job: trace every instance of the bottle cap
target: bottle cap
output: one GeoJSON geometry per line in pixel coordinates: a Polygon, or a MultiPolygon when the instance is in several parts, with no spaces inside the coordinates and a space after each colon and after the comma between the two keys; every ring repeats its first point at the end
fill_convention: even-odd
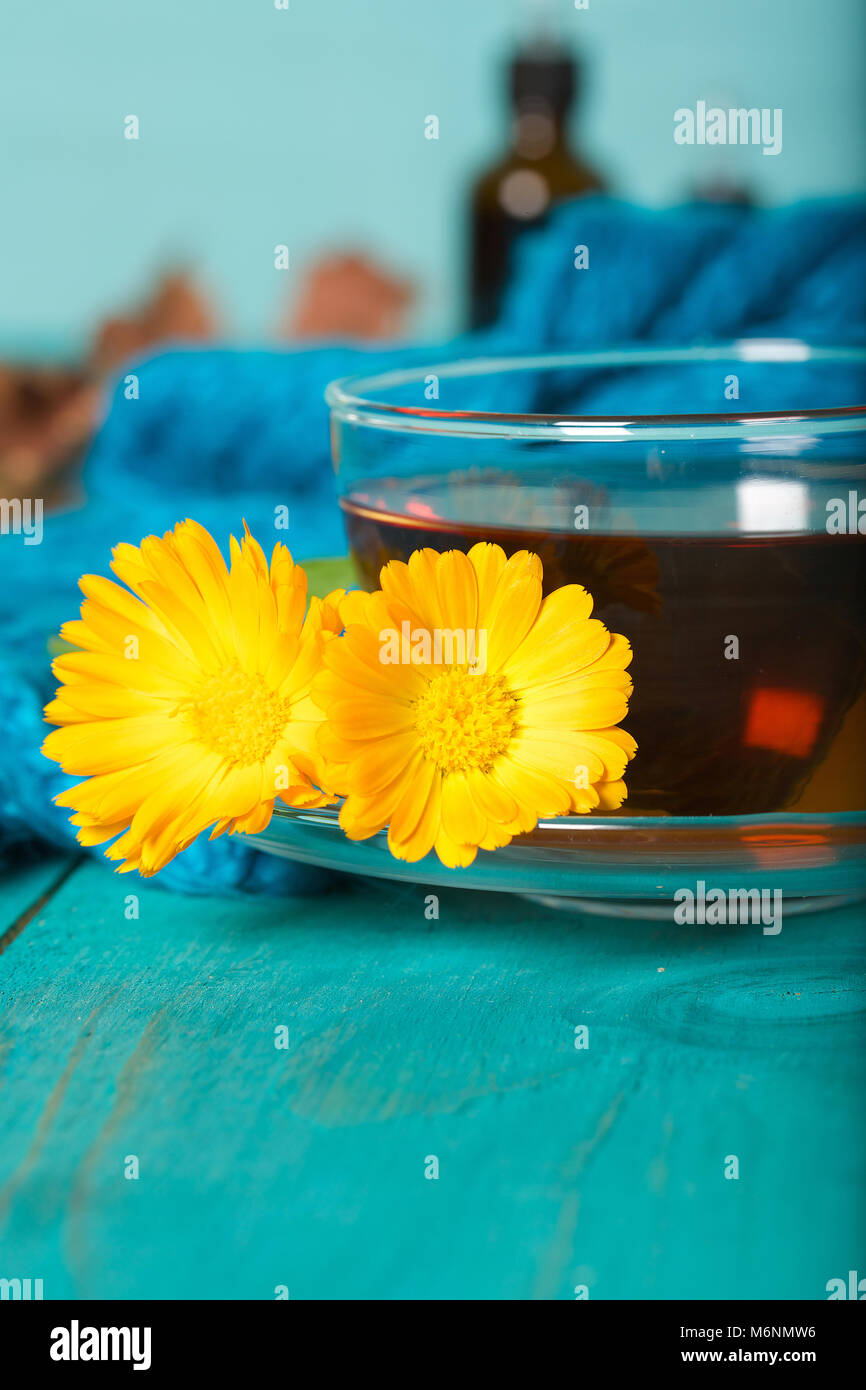
{"type": "Polygon", "coordinates": [[[532,98],[545,102],[557,113],[565,112],[573,99],[579,74],[575,59],[569,51],[552,42],[539,42],[518,51],[510,64],[510,81],[512,101],[518,105],[532,98]]]}

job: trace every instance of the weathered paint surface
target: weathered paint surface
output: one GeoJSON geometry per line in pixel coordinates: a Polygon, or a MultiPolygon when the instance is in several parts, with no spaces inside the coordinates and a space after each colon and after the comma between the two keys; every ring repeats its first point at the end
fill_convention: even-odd
{"type": "Polygon", "coordinates": [[[0,1276],[42,1277],[46,1297],[272,1298],[279,1284],[294,1298],[573,1298],[575,1285],[588,1285],[591,1298],[824,1298],[827,1280],[866,1267],[864,1232],[864,908],[786,921],[779,937],[764,937],[758,928],[691,928],[555,914],[514,898],[442,891],[438,921],[424,918],[425,888],[338,880],[334,893],[317,899],[244,903],[179,898],[93,863],[70,864],[54,860],[4,885],[0,937],[40,904],[0,957],[0,1276]],[[730,1155],[739,1158],[739,1179],[723,1176],[730,1155]],[[587,1049],[574,1048],[578,1026],[589,1027],[587,1049]],[[138,919],[125,916],[130,893],[139,896],[138,919]],[[140,1163],[138,1180],[123,1176],[132,1155],[140,1163]],[[279,1027],[289,1028],[287,1049],[274,1047],[279,1027]],[[439,1179],[424,1178],[432,1155],[438,1159],[439,1179]]]}

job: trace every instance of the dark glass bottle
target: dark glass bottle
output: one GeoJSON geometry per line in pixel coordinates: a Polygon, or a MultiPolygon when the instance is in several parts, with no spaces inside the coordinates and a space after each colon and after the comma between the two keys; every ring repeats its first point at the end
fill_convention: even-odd
{"type": "Polygon", "coordinates": [[[544,41],[520,50],[510,62],[510,86],[512,110],[512,143],[505,157],[477,180],[472,193],[470,324],[475,329],[495,322],[510,269],[511,253],[515,239],[528,228],[540,225],[556,202],[603,189],[603,180],[569,148],[566,128],[568,114],[579,84],[579,67],[571,54],[555,43],[544,41]]]}

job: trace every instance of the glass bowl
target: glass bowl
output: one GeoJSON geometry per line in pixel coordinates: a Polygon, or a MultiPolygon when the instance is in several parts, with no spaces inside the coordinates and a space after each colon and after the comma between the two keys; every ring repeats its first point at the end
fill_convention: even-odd
{"type": "Polygon", "coordinates": [[[429,861],[411,867],[390,859],[382,836],[357,845],[339,841],[333,813],[278,812],[262,846],[372,874],[533,893],[544,898],[660,903],[697,878],[723,889],[776,888],[801,902],[866,893],[866,405],[866,350],[780,341],[745,341],[722,347],[634,348],[568,355],[451,362],[333,383],[328,389],[334,462],[350,548],[362,587],[376,588],[381,565],[421,547],[467,549],[479,539],[536,552],[544,564],[545,590],[579,582],[595,597],[595,615],[632,642],[634,691],[626,724],[639,746],[627,773],[628,801],[616,815],[558,818],[458,872],[429,861]]]}

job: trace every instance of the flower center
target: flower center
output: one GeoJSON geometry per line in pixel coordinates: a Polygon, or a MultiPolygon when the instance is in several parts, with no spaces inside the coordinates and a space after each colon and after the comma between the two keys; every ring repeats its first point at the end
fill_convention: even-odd
{"type": "Polygon", "coordinates": [[[289,705],[266,683],[261,675],[251,675],[234,666],[203,680],[195,697],[184,704],[183,713],[195,737],[212,751],[217,753],[229,763],[244,766],[260,763],[271,753],[290,719],[289,705]]]}
{"type": "Polygon", "coordinates": [[[470,673],[465,666],[454,666],[433,677],[415,704],[415,724],[425,756],[435,762],[442,772],[466,771],[475,768],[488,771],[495,759],[505,751],[519,727],[518,700],[507,687],[503,677],[470,673]]]}

